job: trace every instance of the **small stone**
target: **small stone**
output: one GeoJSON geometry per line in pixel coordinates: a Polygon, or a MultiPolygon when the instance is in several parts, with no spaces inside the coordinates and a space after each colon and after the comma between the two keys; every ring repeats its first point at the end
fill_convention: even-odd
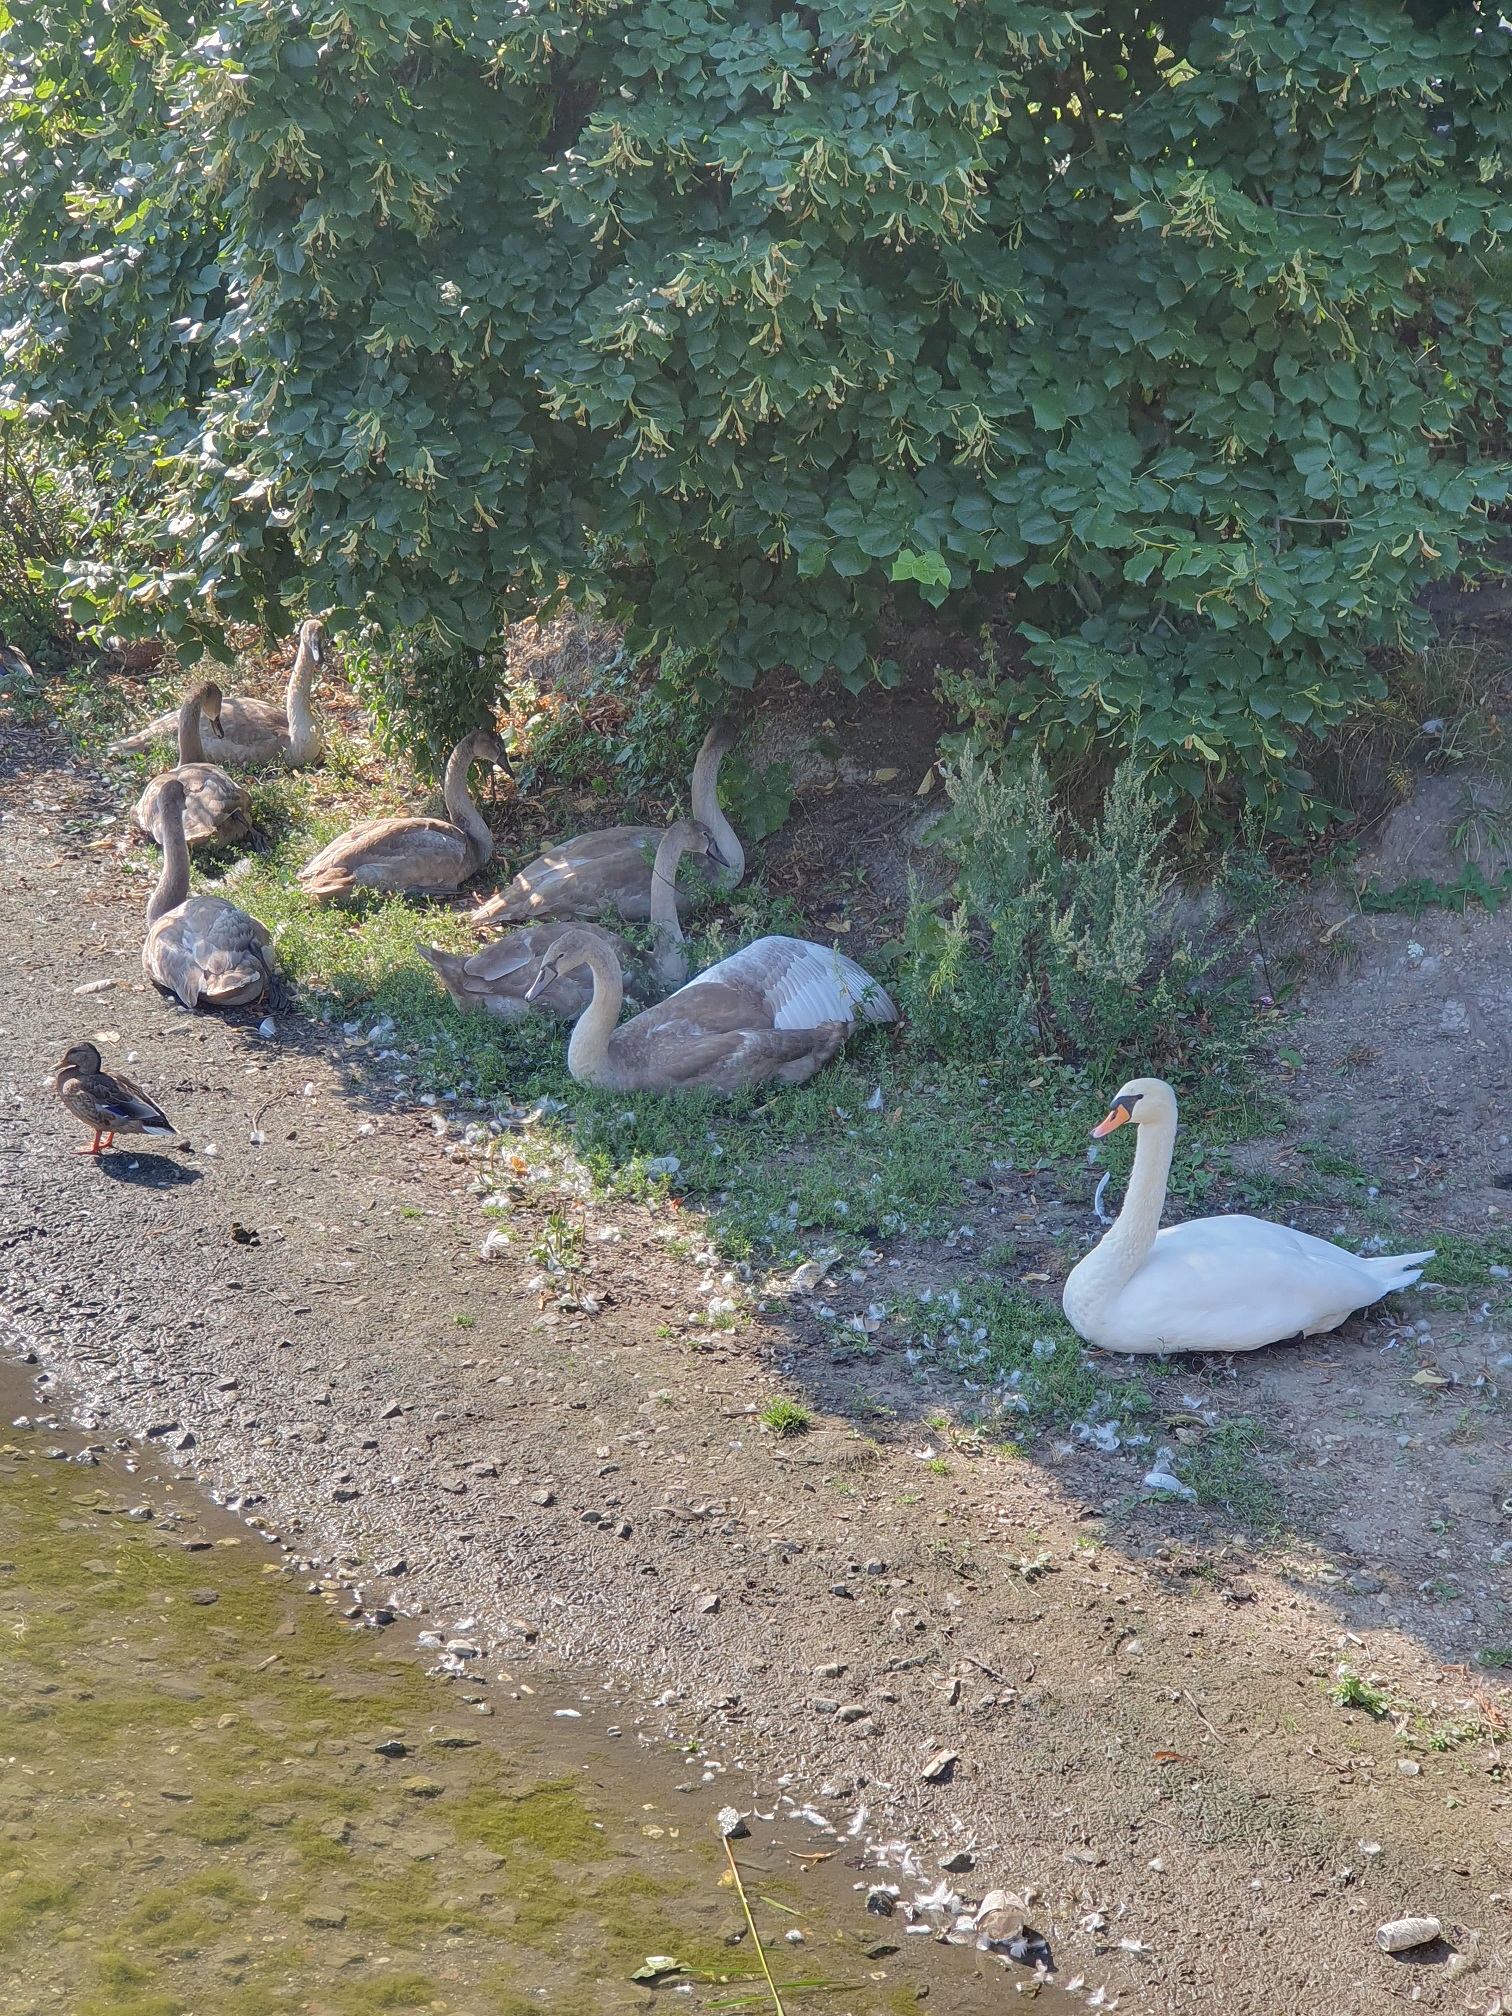
{"type": "Polygon", "coordinates": [[[555,1502],[555,1493],[551,1490],[543,1487],[532,1491],[529,1495],[529,1499],[532,1504],[542,1507],[552,1506],[555,1502]]]}
{"type": "Polygon", "coordinates": [[[390,1758],[399,1758],[408,1754],[408,1747],[401,1739],[390,1737],[372,1746],[375,1753],[390,1758]]]}
{"type": "Polygon", "coordinates": [[[948,1783],[953,1775],[954,1768],[959,1759],[959,1753],[951,1751],[941,1751],[931,1758],[922,1769],[921,1776],[924,1781],[934,1783],[948,1783]]]}
{"type": "Polygon", "coordinates": [[[462,1476],[454,1474],[442,1474],[437,1480],[440,1489],[452,1495],[458,1495],[465,1494],[467,1490],[466,1480],[462,1476]]]}
{"type": "Polygon", "coordinates": [[[400,1781],[401,1789],[409,1796],[422,1799],[428,1799],[441,1796],[446,1788],[442,1782],[420,1775],[407,1777],[400,1781]]]}
{"type": "Polygon", "coordinates": [[[942,1858],[939,1865],[942,1871],[949,1873],[965,1873],[974,1867],[974,1857],[972,1853],[963,1849],[958,1850],[946,1857],[942,1858]]]}
{"type": "Polygon", "coordinates": [[[304,1911],[303,1917],[305,1924],[314,1928],[339,1930],[345,1927],[347,1920],[345,1911],[338,1906],[315,1905],[304,1911]]]}
{"type": "MultiPolygon", "coordinates": [[[[832,1698],[822,1697],[815,1697],[810,1704],[812,1709],[816,1714],[825,1715],[835,1714],[839,1706],[838,1702],[832,1698]]],[[[845,1719],[856,1719],[851,1716],[845,1719]]]]}
{"type": "Polygon", "coordinates": [[[403,1406],[396,1401],[390,1403],[381,1410],[379,1418],[386,1421],[402,1418],[404,1411],[403,1406]]]}
{"type": "Polygon", "coordinates": [[[1384,1584],[1380,1577],[1364,1571],[1357,1571],[1347,1577],[1345,1586],[1354,1593],[1364,1595],[1374,1595],[1382,1593],[1384,1584]]]}
{"type": "Polygon", "coordinates": [[[1398,1760],[1398,1770],[1401,1775],[1411,1777],[1419,1776],[1422,1768],[1418,1762],[1404,1758],[1398,1760]]]}
{"type": "Polygon", "coordinates": [[[718,1593],[709,1593],[699,1598],[697,1608],[700,1613],[706,1615],[713,1615],[719,1611],[721,1604],[721,1599],[718,1593]]]}
{"type": "Polygon", "coordinates": [[[850,1703],[838,1707],[837,1718],[843,1724],[854,1724],[866,1718],[870,1712],[864,1704],[850,1703]]]}
{"type": "Polygon", "coordinates": [[[595,1509],[590,1508],[584,1510],[580,1515],[581,1522],[587,1525],[596,1526],[603,1522],[604,1516],[601,1512],[595,1509]]]}
{"type": "Polygon", "coordinates": [[[844,1661],[833,1661],[814,1668],[815,1676],[819,1678],[830,1679],[842,1677],[848,1669],[844,1661]]]}
{"type": "Polygon", "coordinates": [[[208,1539],[201,1537],[184,1538],[179,1544],[182,1550],[188,1552],[209,1551],[213,1543],[208,1539]]]}
{"type": "Polygon", "coordinates": [[[717,1825],[720,1833],[725,1839],[732,1840],[748,1838],[750,1830],[740,1812],[732,1805],[720,1809],[717,1815],[717,1825]]]}
{"type": "Polygon", "coordinates": [[[201,1588],[189,1591],[189,1601],[193,1604],[203,1606],[212,1605],[219,1601],[219,1591],[213,1588],[201,1588]]]}
{"type": "Polygon", "coordinates": [[[885,1575],[888,1571],[887,1563],[879,1558],[871,1558],[865,1564],[865,1572],[868,1576],[879,1577],[885,1575]]]}
{"type": "Polygon", "coordinates": [[[408,1564],[405,1556],[399,1555],[386,1562],[379,1565],[375,1571],[377,1575],[389,1578],[401,1576],[407,1572],[408,1564]]]}
{"type": "Polygon", "coordinates": [[[535,1641],[539,1635],[539,1630],[537,1625],[527,1620],[519,1618],[507,1619],[506,1629],[530,1643],[535,1641]]]}
{"type": "Polygon", "coordinates": [[[1391,1953],[1407,1951],[1435,1942],[1442,1937],[1442,1925],[1439,1919],[1427,1915],[1390,1921],[1379,1926],[1376,1933],[1376,1942],[1380,1950],[1391,1953]]]}
{"type": "Polygon", "coordinates": [[[896,1900],[894,1894],[883,1886],[874,1886],[868,1892],[866,1900],[866,1910],[871,1914],[883,1917],[892,1917],[896,1908],[896,1900]]]}
{"type": "Polygon", "coordinates": [[[344,1816],[321,1822],[319,1829],[320,1834],[337,1845],[343,1845],[351,1838],[353,1831],[351,1821],[344,1816]]]}
{"type": "Polygon", "coordinates": [[[831,1585],[830,1593],[839,1598],[850,1600],[854,1600],[854,1592],[847,1586],[843,1584],[831,1585]]]}
{"type": "Polygon", "coordinates": [[[332,1501],[337,1504],[349,1503],[358,1499],[361,1495],[360,1488],[352,1484],[338,1484],[332,1487],[332,1501]]]}
{"type": "Polygon", "coordinates": [[[144,1432],[148,1439],[161,1439],[179,1430],[182,1425],[176,1418],[165,1422],[159,1422],[148,1426],[144,1432]]]}
{"type": "Polygon", "coordinates": [[[1255,1599],[1255,1591],[1253,1585],[1243,1577],[1233,1578],[1223,1591],[1224,1600],[1233,1604],[1247,1603],[1255,1599]]]}
{"type": "Polygon", "coordinates": [[[613,1528],[615,1537],[623,1540],[631,1537],[633,1529],[630,1521],[622,1519],[613,1528]]]}
{"type": "Polygon", "coordinates": [[[192,1431],[186,1430],[170,1439],[170,1446],[177,1451],[186,1451],[196,1445],[196,1438],[192,1431]]]}

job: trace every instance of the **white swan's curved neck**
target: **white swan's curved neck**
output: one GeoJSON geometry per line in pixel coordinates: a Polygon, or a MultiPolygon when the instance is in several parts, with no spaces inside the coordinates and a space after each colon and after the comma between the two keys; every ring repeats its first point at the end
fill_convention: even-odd
{"type": "Polygon", "coordinates": [[[311,689],[316,666],[315,655],[302,636],[285,694],[285,708],[292,755],[299,761],[305,760],[314,753],[319,741],[319,732],[312,706],[311,689]]]}
{"type": "Polygon", "coordinates": [[[744,848],[719,806],[717,794],[718,771],[726,744],[721,730],[711,728],[695,762],[691,785],[692,818],[708,829],[728,866],[717,871],[714,879],[720,888],[734,888],[743,877],[745,864],[744,848]]]}
{"type": "Polygon", "coordinates": [[[480,867],[490,859],[493,849],[490,830],[477,811],[468,789],[469,775],[475,755],[475,738],[467,737],[456,747],[447,763],[443,787],[446,806],[452,821],[467,833],[477,863],[480,867]]]}
{"type": "Polygon", "coordinates": [[[190,889],[190,861],[181,808],[170,808],[164,804],[160,813],[164,859],[160,877],[147,905],[146,922],[149,927],[165,914],[186,900],[190,889]]]}
{"type": "Polygon", "coordinates": [[[664,834],[659,844],[653,865],[650,907],[650,921],[653,937],[653,962],[659,981],[669,987],[679,987],[687,977],[686,951],[676,904],[676,875],[686,844],[683,834],[674,828],[664,834]]]}
{"type": "Polygon", "coordinates": [[[623,1002],[623,982],[618,963],[612,954],[596,944],[585,948],[585,961],[593,975],[593,992],[590,1002],[575,1024],[569,1043],[567,1059],[569,1073],[576,1082],[598,1083],[604,1075],[610,1039],[619,1019],[623,1002]]]}
{"type": "Polygon", "coordinates": [[[180,765],[204,763],[206,759],[203,745],[201,727],[202,698],[198,692],[189,695],[180,708],[178,720],[178,761],[180,765]]]}
{"type": "Polygon", "coordinates": [[[1154,1243],[1163,1210],[1176,1131],[1175,1116],[1147,1122],[1139,1126],[1134,1165],[1118,1219],[1083,1265],[1087,1293],[1102,1303],[1115,1297],[1144,1264],[1154,1243]]]}

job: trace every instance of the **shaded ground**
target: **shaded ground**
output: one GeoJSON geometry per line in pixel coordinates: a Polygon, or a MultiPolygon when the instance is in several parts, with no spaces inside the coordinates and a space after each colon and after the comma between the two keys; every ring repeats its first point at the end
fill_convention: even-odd
{"type": "MultiPolygon", "coordinates": [[[[1037,1888],[1062,1973],[1130,2009],[1378,2012],[1390,1996],[1485,2012],[1508,1981],[1512,1840],[1496,1674],[1468,1661],[1509,1645],[1502,1279],[1480,1245],[1462,1255],[1467,1284],[1307,1347],[1169,1370],[1152,1436],[1224,1453],[1228,1423],[1261,1422],[1270,1449],[1235,1461],[1207,1510],[1150,1502],[1140,1483],[1151,1450],[1039,1438],[1027,1453],[960,1427],[972,1397],[890,1316],[846,1346],[836,1323],[957,1277],[963,1234],[1013,1229],[1005,1277],[1053,1291],[1094,1221],[1065,1172],[983,1171],[949,1240],[897,1240],[761,1312],[669,1204],[575,1201],[571,1172],[536,1149],[530,1114],[507,1115],[489,1169],[520,1159],[511,1245],[485,1263],[477,1175],[488,1138],[390,1088],[371,1051],[290,1016],[267,1043],[251,1027],[193,1019],[139,989],[140,904],[146,885],[96,822],[121,808],[54,749],[13,735],[4,800],[6,962],[0,974],[6,1305],[16,1335],[84,1386],[90,1422],[150,1432],[242,1506],[265,1512],[315,1560],[361,1566],[373,1601],[395,1588],[449,1622],[465,1614],[511,1673],[592,1652],[669,1737],[805,1795],[841,1824],[919,1840],[931,1873],[953,1851],[973,1855],[972,1884],[1037,1888]],[[92,1032],[180,1121],[194,1152],[74,1159],[74,1128],[39,1083],[68,1041],[92,1032]],[[593,1262],[563,1306],[537,1255],[564,1207],[581,1223],[593,1262]],[[1400,1961],[1374,1950],[1374,1925],[1407,1909],[1441,1915],[1455,1942],[1400,1961]],[[803,1394],[817,1420],[791,1441],[762,1432],[754,1413],[777,1390],[803,1394]],[[719,1330],[703,1313],[724,1289],[735,1327],[719,1330]],[[1335,1704],[1341,1663],[1362,1679],[1335,1704]]],[[[1390,1097],[1323,1166],[1323,1099],[1348,1010],[1342,987],[1296,1032],[1302,1122],[1277,1149],[1212,1158],[1213,1196],[1244,1194],[1301,1222],[1429,1245],[1422,1227],[1479,1223],[1480,1186],[1445,1160],[1431,1195],[1388,1160],[1390,1097]]],[[[1486,1051],[1455,1049],[1467,1096],[1494,1093],[1486,1051]]],[[[1352,1042],[1379,1045],[1380,998],[1352,1042]]]]}

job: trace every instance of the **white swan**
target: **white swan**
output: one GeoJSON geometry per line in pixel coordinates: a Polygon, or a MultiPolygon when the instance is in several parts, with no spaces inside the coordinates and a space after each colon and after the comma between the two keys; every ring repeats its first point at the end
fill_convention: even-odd
{"type": "Polygon", "coordinates": [[[1247,1351],[1294,1336],[1332,1331],[1355,1311],[1415,1282],[1432,1252],[1364,1258],[1300,1230],[1241,1214],[1200,1218],[1158,1231],[1177,1126],[1177,1102],[1171,1086],[1157,1079],[1139,1077],[1120,1089],[1107,1116],[1092,1132],[1100,1139],[1131,1120],[1139,1129],[1134,1166],[1119,1217],[1097,1246],[1071,1272],[1063,1290],[1063,1312],[1081,1338],[1106,1350],[1135,1353],[1247,1351]]]}

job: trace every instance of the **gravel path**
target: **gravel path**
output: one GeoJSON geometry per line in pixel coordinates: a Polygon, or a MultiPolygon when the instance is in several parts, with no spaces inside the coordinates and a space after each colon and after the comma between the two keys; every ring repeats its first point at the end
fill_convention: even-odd
{"type": "MultiPolygon", "coordinates": [[[[0,983],[3,1306],[13,1344],[34,1349],[102,1440],[144,1433],[322,1569],[343,1565],[370,1608],[389,1600],[482,1647],[484,1672],[587,1659],[618,1683],[602,1716],[705,1755],[746,1771],[762,1797],[783,1785],[844,1827],[919,1843],[925,1870],[969,1856],[962,1886],[1033,1888],[1065,1981],[1126,2009],[1375,2015],[1394,1998],[1485,2012],[1511,1980],[1512,1811],[1494,1742],[1444,1748],[1325,1698],[1341,1658],[1441,1721],[1501,1712],[1410,1631],[1373,1628],[1350,1596],[1256,1567],[1239,1546],[1195,1548],[1148,1524],[1123,1530],[1088,1513],[1088,1476],[957,1445],[943,1476],[919,1459],[932,1431],[906,1409],[863,1434],[845,1408],[848,1376],[809,1349],[800,1318],[751,1316],[703,1343],[669,1322],[721,1288],[668,1208],[587,1207],[591,1310],[544,1306],[528,1234],[485,1261],[486,1232],[463,1122],[371,1091],[329,1030],[281,1015],[272,1041],[246,1022],[191,1017],[140,986],[141,853],[116,851],[121,806],[54,747],[12,732],[0,779],[5,947],[0,983]],[[88,1036],[165,1104],[191,1151],[75,1157],[77,1130],[43,1083],[67,1043],[88,1036]],[[810,1434],[781,1443],[752,1418],[789,1364],[822,1414],[810,1434]],[[1445,1947],[1388,1959],[1373,1944],[1380,1921],[1424,1910],[1442,1917],[1470,1978],[1445,1947]]],[[[495,1149],[495,1168],[518,1146],[523,1190],[537,1161],[526,1115],[495,1149]]],[[[1331,1361],[1372,1365],[1375,1345],[1353,1335],[1331,1361]]]]}

